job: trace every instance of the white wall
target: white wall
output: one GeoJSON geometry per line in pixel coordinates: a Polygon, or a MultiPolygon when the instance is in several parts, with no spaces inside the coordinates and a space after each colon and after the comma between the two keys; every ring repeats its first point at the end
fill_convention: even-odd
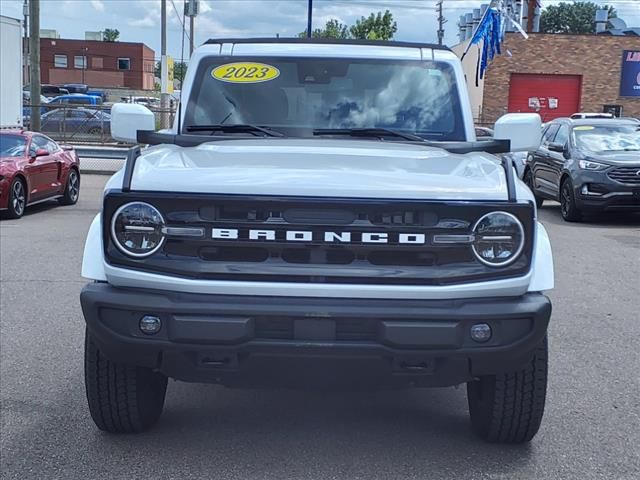
{"type": "Polygon", "coordinates": [[[22,60],[22,34],[20,21],[6,16],[0,16],[0,127],[22,126],[22,73],[23,69],[22,60]]]}
{"type": "MultiPolygon", "coordinates": [[[[465,75],[471,106],[472,113],[475,121],[479,120],[483,102],[484,86],[484,79],[479,79],[477,87],[476,84],[476,70],[478,63],[479,50],[478,45],[473,45],[463,60],[462,64],[465,75]]],[[[452,51],[460,58],[470,40],[465,41],[452,47],[452,51]]]]}

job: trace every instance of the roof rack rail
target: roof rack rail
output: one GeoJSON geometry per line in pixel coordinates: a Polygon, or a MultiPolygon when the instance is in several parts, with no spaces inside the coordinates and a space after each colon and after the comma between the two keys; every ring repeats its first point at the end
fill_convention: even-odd
{"type": "Polygon", "coordinates": [[[344,39],[312,38],[280,37],[272,38],[257,37],[259,38],[227,38],[217,39],[213,38],[206,41],[204,44],[222,44],[226,43],[237,44],[271,43],[290,44],[335,44],[356,45],[379,46],[385,46],[409,48],[425,48],[450,51],[449,47],[430,43],[394,41],[366,40],[356,39],[344,39]]]}

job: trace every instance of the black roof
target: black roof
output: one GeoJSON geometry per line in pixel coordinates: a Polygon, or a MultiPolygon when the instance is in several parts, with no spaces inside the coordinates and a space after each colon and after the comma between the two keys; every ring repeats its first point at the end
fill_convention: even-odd
{"type": "Polygon", "coordinates": [[[278,37],[261,38],[237,38],[209,39],[204,44],[215,44],[232,43],[237,44],[260,43],[305,44],[333,44],[356,45],[384,46],[413,48],[426,48],[450,51],[449,47],[435,44],[415,42],[389,41],[351,39],[316,38],[278,37]]]}

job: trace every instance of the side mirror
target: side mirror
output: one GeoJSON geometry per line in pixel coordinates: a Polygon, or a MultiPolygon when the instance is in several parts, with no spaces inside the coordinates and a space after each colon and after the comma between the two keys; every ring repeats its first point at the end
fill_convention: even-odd
{"type": "Polygon", "coordinates": [[[540,146],[542,126],[540,115],[533,113],[510,113],[499,118],[495,124],[494,129],[494,138],[502,140],[510,140],[510,151],[514,152],[519,151],[535,151],[540,146]]]}
{"type": "Polygon", "coordinates": [[[111,131],[113,138],[119,141],[133,143],[137,143],[137,134],[138,130],[155,131],[155,116],[149,109],[139,104],[117,103],[112,106],[111,111],[111,131]]]}
{"type": "Polygon", "coordinates": [[[564,153],[566,149],[565,145],[557,143],[552,142],[547,145],[548,150],[560,153],[564,153]]]}

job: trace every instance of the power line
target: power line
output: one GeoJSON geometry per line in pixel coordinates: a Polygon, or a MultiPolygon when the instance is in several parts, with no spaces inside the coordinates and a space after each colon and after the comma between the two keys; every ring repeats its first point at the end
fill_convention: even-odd
{"type": "Polygon", "coordinates": [[[183,17],[182,20],[180,16],[180,15],[175,5],[174,0],[170,0],[175,13],[177,18],[181,25],[183,36],[186,34],[190,41],[190,36],[186,33],[186,29],[183,17]]]}

